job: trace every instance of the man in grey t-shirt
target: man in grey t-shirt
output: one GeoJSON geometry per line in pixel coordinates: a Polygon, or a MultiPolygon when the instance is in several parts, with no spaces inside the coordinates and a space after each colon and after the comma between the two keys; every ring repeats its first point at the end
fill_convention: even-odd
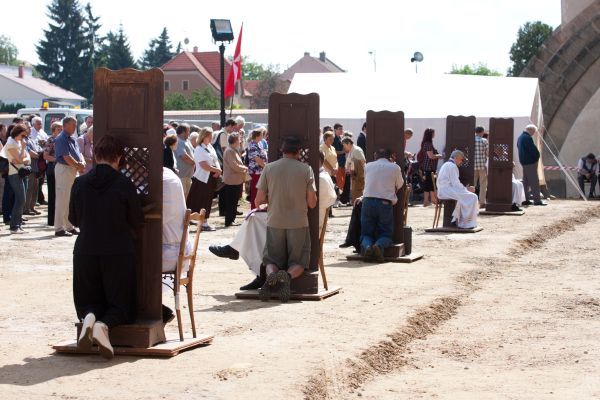
{"type": "Polygon", "coordinates": [[[186,122],[177,127],[176,133],[178,137],[177,146],[175,153],[177,160],[177,164],[179,172],[178,175],[182,183],[184,190],[184,194],[186,199],[191,186],[191,179],[194,173],[194,157],[193,159],[194,150],[188,139],[190,132],[190,126],[186,122]]]}

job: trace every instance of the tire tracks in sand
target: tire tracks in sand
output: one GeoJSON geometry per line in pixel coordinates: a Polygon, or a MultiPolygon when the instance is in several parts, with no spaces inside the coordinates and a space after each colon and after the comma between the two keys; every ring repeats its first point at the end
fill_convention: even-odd
{"type": "Polygon", "coordinates": [[[543,226],[523,238],[515,240],[505,255],[501,255],[494,257],[474,259],[487,267],[473,269],[456,277],[456,294],[435,299],[429,304],[416,310],[403,325],[394,330],[384,339],[368,347],[355,357],[346,359],[342,364],[328,369],[322,368],[309,378],[301,390],[306,400],[321,400],[342,398],[358,389],[367,382],[379,375],[387,374],[406,366],[409,361],[407,351],[410,344],[416,340],[421,340],[434,333],[444,323],[456,315],[461,305],[474,293],[480,289],[480,283],[490,278],[497,277],[510,268],[512,262],[525,254],[540,250],[546,242],[573,230],[576,226],[585,224],[600,217],[600,205],[591,206],[574,215],[543,226]]]}

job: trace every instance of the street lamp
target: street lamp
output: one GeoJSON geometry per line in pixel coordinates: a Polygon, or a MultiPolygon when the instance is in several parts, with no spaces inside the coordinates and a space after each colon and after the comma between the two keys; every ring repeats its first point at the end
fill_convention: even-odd
{"type": "Polygon", "coordinates": [[[374,72],[376,72],[376,51],[374,50],[370,51],[369,50],[369,55],[372,55],[373,57],[374,72]]]}
{"type": "Polygon", "coordinates": [[[415,62],[416,73],[418,73],[418,63],[423,61],[424,58],[422,53],[416,51],[411,59],[411,62],[415,62]]]}
{"type": "Polygon", "coordinates": [[[225,58],[224,60],[225,47],[224,42],[231,42],[234,38],[234,36],[230,20],[226,19],[211,19],[210,25],[213,39],[215,42],[221,42],[219,46],[220,58],[220,84],[221,88],[220,93],[220,112],[221,126],[225,127],[225,96],[224,91],[225,81],[224,72],[225,58]]]}

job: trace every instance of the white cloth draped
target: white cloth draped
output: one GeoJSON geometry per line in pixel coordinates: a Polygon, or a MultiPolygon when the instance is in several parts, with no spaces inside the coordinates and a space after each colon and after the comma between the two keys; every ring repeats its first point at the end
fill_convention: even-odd
{"type": "Polygon", "coordinates": [[[526,201],[526,198],[523,183],[517,179],[513,172],[512,179],[512,202],[518,206],[519,206],[523,205],[521,204],[526,201]]]}
{"type": "Polygon", "coordinates": [[[468,191],[466,187],[462,185],[459,179],[459,169],[453,161],[447,161],[441,168],[437,180],[438,198],[446,200],[451,199],[458,202],[453,213],[453,220],[459,228],[473,228],[477,226],[477,217],[479,209],[479,203],[477,195],[468,191]]]}
{"type": "MultiPolygon", "coordinates": [[[[178,176],[171,170],[167,168],[163,168],[163,194],[162,229],[162,272],[170,272],[175,270],[178,258],[180,245],[183,234],[183,225],[185,214],[187,209],[182,184],[178,176]]],[[[189,239],[186,244],[185,255],[190,255],[192,245],[189,239]]],[[[182,273],[186,273],[189,268],[189,261],[185,261],[182,273]]]]}
{"type": "MultiPolygon", "coordinates": [[[[263,252],[266,242],[267,218],[267,212],[252,211],[246,218],[233,240],[229,245],[234,249],[239,252],[240,257],[244,260],[254,275],[260,275],[260,269],[263,259],[263,252]]],[[[336,197],[333,182],[327,172],[323,170],[319,175],[319,234],[321,230],[327,210],[330,207],[335,203],[336,197]]]]}

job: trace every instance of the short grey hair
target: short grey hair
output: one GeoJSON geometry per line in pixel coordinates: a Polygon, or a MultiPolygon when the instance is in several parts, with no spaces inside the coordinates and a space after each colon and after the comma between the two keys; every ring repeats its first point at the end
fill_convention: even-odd
{"type": "Polygon", "coordinates": [[[538,130],[537,126],[533,124],[530,124],[525,127],[525,129],[526,131],[534,133],[538,131],[538,130]]]}
{"type": "Polygon", "coordinates": [[[456,149],[454,150],[453,150],[450,156],[451,159],[454,159],[458,157],[462,157],[464,159],[466,158],[464,154],[461,150],[456,149]]]}
{"type": "Polygon", "coordinates": [[[33,126],[33,123],[37,122],[42,123],[42,119],[38,116],[37,116],[33,118],[32,118],[31,122],[33,126]]]}
{"type": "Polygon", "coordinates": [[[243,125],[241,126],[245,125],[245,121],[244,117],[240,116],[237,116],[235,119],[236,124],[239,125],[243,125]]]}

